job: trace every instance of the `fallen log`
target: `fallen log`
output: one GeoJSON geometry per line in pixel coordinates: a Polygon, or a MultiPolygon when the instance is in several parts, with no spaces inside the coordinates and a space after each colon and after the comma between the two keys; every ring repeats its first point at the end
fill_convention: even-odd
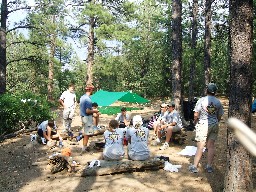
{"type": "Polygon", "coordinates": [[[109,175],[125,173],[134,172],[138,172],[148,170],[158,170],[163,168],[164,166],[164,161],[160,160],[156,160],[136,161],[129,160],[115,161],[108,161],[100,160],[100,166],[88,167],[83,170],[82,169],[81,175],[82,177],[93,176],[98,176],[109,175]]]}
{"type": "Polygon", "coordinates": [[[0,142],[5,141],[3,140],[13,138],[21,134],[27,133],[37,130],[37,127],[31,127],[33,128],[26,129],[24,128],[13,133],[5,134],[7,135],[2,134],[0,137],[0,142]]]}

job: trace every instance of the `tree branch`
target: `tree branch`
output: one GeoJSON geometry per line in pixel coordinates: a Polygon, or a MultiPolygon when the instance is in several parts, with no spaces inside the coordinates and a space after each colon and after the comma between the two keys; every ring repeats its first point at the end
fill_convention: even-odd
{"type": "Polygon", "coordinates": [[[34,61],[39,57],[35,56],[29,56],[27,57],[21,58],[9,61],[8,63],[7,61],[7,65],[14,62],[25,61],[34,61]]]}
{"type": "Polygon", "coordinates": [[[31,9],[31,7],[29,6],[25,6],[27,7],[22,7],[15,9],[14,9],[10,11],[9,10],[7,14],[9,14],[16,11],[21,10],[27,9],[31,9]]]}
{"type": "Polygon", "coordinates": [[[17,29],[22,28],[33,29],[31,28],[37,29],[39,29],[31,25],[25,25],[23,26],[18,26],[13,28],[9,30],[8,29],[6,33],[8,33],[17,29]]]}
{"type": "MultiPolygon", "coordinates": [[[[36,42],[26,41],[15,41],[17,42],[12,42],[8,45],[6,46],[9,47],[12,45],[24,43],[25,45],[26,43],[29,44],[41,46],[44,46],[45,44],[40,42],[36,42]]],[[[51,41],[45,41],[45,43],[49,43],[51,41]]]]}

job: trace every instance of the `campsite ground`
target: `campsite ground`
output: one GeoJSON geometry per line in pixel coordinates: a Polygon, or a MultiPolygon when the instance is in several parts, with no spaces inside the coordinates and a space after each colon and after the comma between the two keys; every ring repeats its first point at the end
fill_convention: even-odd
{"type": "MultiPolygon", "coordinates": [[[[214,173],[206,173],[203,169],[206,160],[204,156],[198,175],[188,172],[188,167],[194,157],[187,156],[183,156],[176,154],[187,146],[196,146],[192,140],[194,136],[194,132],[187,132],[187,138],[184,145],[171,144],[170,148],[164,151],[159,150],[159,146],[149,146],[153,156],[160,155],[169,156],[171,164],[183,166],[177,172],[173,173],[162,170],[154,171],[137,172],[93,177],[79,177],[64,171],[52,175],[46,165],[49,155],[53,154],[55,150],[59,149],[50,150],[45,146],[37,144],[33,146],[30,142],[30,133],[22,134],[18,137],[6,140],[0,144],[1,159],[0,170],[0,191],[10,192],[13,191],[27,192],[40,191],[59,191],[74,191],[78,192],[83,191],[101,192],[112,191],[123,191],[127,192],[142,191],[154,192],[175,191],[203,191],[207,192],[214,191],[218,192],[223,190],[223,184],[225,171],[226,157],[226,127],[228,100],[222,99],[225,109],[225,114],[220,124],[220,132],[218,141],[216,144],[216,154],[214,164],[214,173]]],[[[99,158],[101,152],[93,149],[88,153],[80,156],[81,141],[76,145],[71,145],[65,140],[64,145],[71,148],[73,159],[82,165],[76,169],[81,169],[87,167],[87,162],[99,158]]],[[[138,111],[132,111],[130,115],[140,114],[144,117],[150,117],[158,108],[160,102],[156,102],[151,105],[146,107],[142,110],[138,111]]],[[[81,125],[78,113],[73,122],[73,129],[75,133],[81,125]]],[[[101,115],[101,123],[106,125],[114,116],[101,115]]],[[[91,144],[95,141],[102,140],[102,136],[91,137],[91,144]]],[[[56,111],[59,113],[58,124],[61,128],[61,110],[56,111]]],[[[252,120],[253,127],[255,127],[256,118],[254,116],[252,120]]],[[[255,164],[254,166],[253,178],[255,186],[255,164]]]]}

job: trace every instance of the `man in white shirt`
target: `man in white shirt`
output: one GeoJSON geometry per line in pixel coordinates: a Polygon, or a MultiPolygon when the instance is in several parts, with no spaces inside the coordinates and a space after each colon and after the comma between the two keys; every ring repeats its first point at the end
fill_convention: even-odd
{"type": "Polygon", "coordinates": [[[193,173],[197,173],[198,171],[197,167],[202,156],[205,145],[207,146],[208,153],[207,154],[207,160],[206,171],[209,173],[213,172],[212,163],[215,149],[214,145],[218,135],[219,128],[218,124],[221,119],[222,115],[224,114],[223,107],[219,99],[215,98],[215,94],[217,90],[217,86],[213,83],[209,83],[207,87],[207,95],[199,99],[196,104],[194,111],[194,122],[196,125],[196,135],[195,139],[197,142],[197,150],[195,156],[193,165],[189,165],[189,171],[193,173]]]}
{"type": "Polygon", "coordinates": [[[165,122],[164,124],[159,126],[157,134],[158,136],[158,140],[157,138],[156,142],[160,143],[160,139],[163,134],[165,133],[166,138],[165,142],[160,148],[160,150],[164,150],[168,148],[169,147],[169,143],[173,132],[177,132],[181,130],[182,126],[182,122],[179,114],[175,109],[175,104],[173,103],[169,104],[168,113],[165,113],[167,114],[163,116],[162,121],[165,122]]]}
{"type": "Polygon", "coordinates": [[[60,97],[59,101],[62,106],[64,107],[63,114],[63,124],[64,128],[63,132],[71,131],[71,125],[75,110],[76,105],[76,101],[75,88],[74,84],[70,84],[68,90],[64,91],[60,97]]]}

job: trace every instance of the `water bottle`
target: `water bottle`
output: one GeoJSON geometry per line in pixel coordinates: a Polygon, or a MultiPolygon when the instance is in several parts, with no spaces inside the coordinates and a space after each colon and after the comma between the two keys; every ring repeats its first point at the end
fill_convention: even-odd
{"type": "Polygon", "coordinates": [[[62,148],[63,146],[63,141],[61,140],[59,140],[59,147],[62,148]]]}

